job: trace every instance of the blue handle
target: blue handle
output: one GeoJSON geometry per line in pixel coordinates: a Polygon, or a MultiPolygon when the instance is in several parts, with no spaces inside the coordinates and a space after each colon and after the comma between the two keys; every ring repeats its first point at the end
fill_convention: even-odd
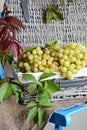
{"type": "Polygon", "coordinates": [[[71,123],[71,115],[76,114],[76,113],[87,109],[87,105],[74,105],[76,106],[71,106],[71,107],[58,110],[54,111],[49,121],[50,122],[55,124],[55,129],[53,130],[62,130],[62,127],[66,127],[70,125],[71,123]]]}

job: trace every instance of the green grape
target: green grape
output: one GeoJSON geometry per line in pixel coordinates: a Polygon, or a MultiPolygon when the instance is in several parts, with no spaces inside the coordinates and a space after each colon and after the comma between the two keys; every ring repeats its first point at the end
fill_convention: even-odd
{"type": "Polygon", "coordinates": [[[61,70],[63,73],[67,72],[67,68],[66,67],[62,67],[61,70]]]}
{"type": "Polygon", "coordinates": [[[80,49],[79,51],[77,47],[76,49],[75,47],[74,54],[76,54],[76,55],[80,53],[80,49]]]}
{"type": "Polygon", "coordinates": [[[82,59],[83,58],[83,54],[79,53],[76,57],[78,58],[76,59],[82,59]]]}
{"type": "Polygon", "coordinates": [[[55,72],[55,69],[53,68],[49,68],[49,72],[51,73],[55,72]]]}
{"type": "Polygon", "coordinates": [[[45,70],[44,69],[43,65],[39,65],[39,70],[41,71],[45,70]]]}
{"type": "Polygon", "coordinates": [[[74,50],[70,50],[69,53],[69,55],[74,55],[74,50]]]}
{"type": "Polygon", "coordinates": [[[52,63],[51,59],[50,61],[49,59],[47,63],[49,64],[47,65],[49,65],[53,64],[52,63]]]}
{"type": "Polygon", "coordinates": [[[46,60],[44,58],[42,61],[42,65],[46,65],[46,60]]]}
{"type": "Polygon", "coordinates": [[[48,73],[49,73],[49,68],[44,68],[43,72],[48,73]]]}
{"type": "Polygon", "coordinates": [[[25,68],[27,72],[30,72],[30,66],[26,66],[25,68]]]}
{"type": "Polygon", "coordinates": [[[75,61],[76,65],[81,65],[81,61],[78,59],[77,61],[76,59],[76,63],[75,61]]]}
{"type": "Polygon", "coordinates": [[[25,61],[24,66],[24,67],[29,66],[29,63],[26,63],[25,61]]]}
{"type": "Polygon", "coordinates": [[[71,64],[70,63],[68,60],[64,62],[64,66],[67,67],[71,64]]]}
{"type": "Polygon", "coordinates": [[[20,68],[23,68],[24,67],[24,63],[22,62],[20,62],[19,65],[20,68]]]}
{"type": "Polygon", "coordinates": [[[71,62],[76,62],[76,57],[71,57],[70,61],[71,59],[71,62]]]}
{"type": "Polygon", "coordinates": [[[73,68],[72,71],[71,69],[72,74],[77,74],[78,71],[77,70],[73,68]]]}
{"type": "Polygon", "coordinates": [[[54,58],[56,54],[54,50],[51,54],[54,58]]]}
{"type": "Polygon", "coordinates": [[[73,75],[71,71],[67,71],[66,74],[69,79],[72,80],[74,79],[73,75]]]}
{"type": "Polygon", "coordinates": [[[37,52],[35,48],[32,52],[33,55],[36,55],[37,53],[37,52]]]}
{"type": "Polygon", "coordinates": [[[80,70],[82,67],[79,65],[77,65],[76,68],[78,70],[80,70]]]}
{"type": "Polygon", "coordinates": [[[63,65],[64,65],[65,60],[64,59],[60,59],[60,64],[63,65]]]}
{"type": "Polygon", "coordinates": [[[69,43],[70,48],[75,49],[76,45],[76,43],[72,42],[69,43]]]}
{"type": "Polygon", "coordinates": [[[37,46],[36,48],[36,52],[40,51],[41,49],[41,47],[37,46]]]}
{"type": "Polygon", "coordinates": [[[49,55],[50,53],[51,52],[47,49],[44,50],[45,54],[49,55]]]}
{"type": "Polygon", "coordinates": [[[27,57],[32,53],[29,51],[27,52],[26,53],[27,57]]]}
{"type": "Polygon", "coordinates": [[[87,64],[86,61],[82,60],[81,62],[81,66],[84,67],[86,67],[87,64]]]}
{"type": "Polygon", "coordinates": [[[50,66],[51,68],[55,68],[55,64],[51,64],[50,66]]]}
{"type": "Polygon", "coordinates": [[[33,65],[36,69],[38,66],[38,64],[34,63],[33,65]]]}
{"type": "Polygon", "coordinates": [[[59,53],[58,56],[59,58],[63,58],[63,54],[61,53],[59,53]]]}
{"type": "Polygon", "coordinates": [[[43,63],[40,61],[38,61],[37,64],[40,65],[43,63]]]}
{"type": "Polygon", "coordinates": [[[67,61],[68,57],[67,55],[63,55],[63,57],[62,57],[65,61],[66,59],[67,61]]]}
{"type": "Polygon", "coordinates": [[[33,59],[33,55],[31,53],[29,56],[28,54],[28,59],[31,60],[33,59]]]}
{"type": "Polygon", "coordinates": [[[38,68],[33,68],[33,72],[38,72],[38,68]]]}
{"type": "Polygon", "coordinates": [[[69,50],[67,49],[65,49],[64,52],[65,55],[68,55],[69,54],[69,50]]]}

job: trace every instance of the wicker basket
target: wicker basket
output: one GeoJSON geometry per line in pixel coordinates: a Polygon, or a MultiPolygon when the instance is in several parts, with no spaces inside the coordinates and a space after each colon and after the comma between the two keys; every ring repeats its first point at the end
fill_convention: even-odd
{"type": "MultiPolygon", "coordinates": [[[[43,21],[43,13],[44,7],[46,8],[48,4],[53,3],[53,1],[51,0],[26,0],[28,7],[27,5],[29,17],[28,22],[25,21],[25,17],[23,13],[23,11],[21,7],[21,0],[6,0],[6,2],[9,8],[15,16],[19,18],[23,23],[25,26],[25,31],[22,30],[19,34],[17,32],[17,37],[22,43],[24,47],[35,45],[37,45],[44,46],[44,42],[45,43],[52,40],[57,39],[61,40],[63,44],[66,44],[67,42],[76,41],[74,42],[79,41],[87,46],[87,33],[86,35],[87,29],[87,0],[79,0],[76,5],[74,4],[68,3],[66,2],[64,6],[63,8],[60,4],[60,0],[56,0],[54,1],[57,6],[58,4],[58,6],[62,12],[65,18],[64,21],[60,22],[61,21],[54,21],[54,20],[49,24],[45,24],[43,21]]],[[[57,100],[62,100],[74,98],[72,99],[81,98],[87,97],[87,89],[86,84],[84,87],[80,86],[80,87],[78,86],[73,88],[73,87],[62,88],[63,91],[59,93],[59,92],[54,94],[54,99],[57,100]],[[62,99],[61,97],[62,95],[62,99]],[[73,93],[70,93],[71,92],[73,93]],[[79,96],[76,96],[77,95],[79,96]]],[[[29,94],[28,96],[25,92],[25,96],[24,103],[26,103],[29,99],[29,94]]]]}

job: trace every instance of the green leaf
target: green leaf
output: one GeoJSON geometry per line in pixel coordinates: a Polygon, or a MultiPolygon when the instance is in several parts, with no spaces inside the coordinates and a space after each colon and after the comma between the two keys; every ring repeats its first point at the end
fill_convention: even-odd
{"type": "Polygon", "coordinates": [[[27,118],[27,122],[31,121],[36,117],[37,113],[37,107],[35,107],[31,109],[28,113],[27,118]]]}
{"type": "Polygon", "coordinates": [[[35,101],[31,101],[31,103],[30,101],[26,107],[28,108],[29,107],[33,107],[37,105],[35,101]]]}
{"type": "Polygon", "coordinates": [[[47,47],[55,45],[57,42],[57,40],[53,40],[47,43],[45,43],[46,48],[47,47]]]}
{"type": "Polygon", "coordinates": [[[38,124],[41,128],[44,122],[45,113],[44,112],[42,109],[38,108],[38,124]]]}
{"type": "Polygon", "coordinates": [[[6,82],[7,80],[6,79],[2,79],[1,81],[0,79],[0,85],[6,82]]]}
{"type": "Polygon", "coordinates": [[[47,92],[42,91],[44,92],[38,94],[38,98],[40,101],[43,97],[43,99],[47,97],[47,92]]]}
{"type": "Polygon", "coordinates": [[[36,84],[33,83],[28,86],[28,90],[31,95],[35,94],[37,88],[36,84]]]}
{"type": "Polygon", "coordinates": [[[23,95],[24,96],[22,91],[19,87],[18,89],[18,86],[17,86],[13,84],[12,83],[12,88],[14,93],[16,97],[16,101],[18,104],[19,99],[23,99],[23,95]]]}
{"type": "Polygon", "coordinates": [[[44,73],[40,76],[40,80],[50,77],[56,75],[55,73],[44,73]]]}
{"type": "Polygon", "coordinates": [[[46,89],[47,94],[51,100],[52,97],[52,91],[50,89],[46,89]]]}
{"type": "Polygon", "coordinates": [[[58,12],[53,12],[53,19],[57,20],[61,20],[62,21],[64,19],[62,13],[57,11],[58,12]]]}
{"type": "Polygon", "coordinates": [[[14,79],[13,78],[12,83],[14,83],[20,86],[20,85],[24,85],[18,80],[14,79]]]}
{"type": "Polygon", "coordinates": [[[28,47],[24,48],[24,52],[30,51],[34,50],[37,46],[30,46],[32,47],[28,47]]]}
{"type": "Polygon", "coordinates": [[[53,16],[52,12],[48,10],[46,13],[46,23],[50,23],[53,18],[53,16]]]}
{"type": "Polygon", "coordinates": [[[63,16],[58,7],[57,8],[54,4],[50,4],[48,7],[49,11],[50,10],[52,14],[52,19],[59,20],[64,20],[63,16]]]}
{"type": "Polygon", "coordinates": [[[46,81],[45,82],[45,88],[48,89],[49,89],[53,92],[55,92],[60,91],[60,87],[53,81],[52,80],[48,80],[46,81]]]}
{"type": "Polygon", "coordinates": [[[12,67],[18,71],[19,73],[20,71],[20,67],[16,64],[12,64],[12,67]]]}
{"type": "Polygon", "coordinates": [[[31,74],[24,74],[22,75],[25,80],[26,80],[35,81],[33,82],[37,81],[35,77],[31,74]]]}
{"type": "Polygon", "coordinates": [[[49,107],[53,107],[55,105],[53,103],[48,100],[48,98],[42,98],[41,100],[40,98],[39,104],[40,106],[49,107]]]}
{"type": "Polygon", "coordinates": [[[43,87],[43,84],[41,82],[37,81],[38,82],[34,82],[35,84],[41,87],[43,87]]]}
{"type": "Polygon", "coordinates": [[[0,92],[0,102],[2,103],[4,99],[7,99],[12,93],[12,86],[8,83],[4,83],[1,85],[0,92]]]}

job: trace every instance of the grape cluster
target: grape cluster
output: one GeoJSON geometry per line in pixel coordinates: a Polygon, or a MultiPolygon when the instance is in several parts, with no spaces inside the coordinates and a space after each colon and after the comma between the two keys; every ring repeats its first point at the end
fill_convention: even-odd
{"type": "Polygon", "coordinates": [[[47,72],[45,73],[54,72],[61,72],[62,76],[69,78],[71,80],[75,79],[74,78],[73,75],[76,74],[77,74],[78,70],[87,66],[87,48],[83,45],[81,43],[73,42],[68,43],[63,46],[61,45],[61,41],[58,40],[54,45],[48,46],[47,46],[43,48],[39,46],[38,45],[35,49],[28,51],[27,51],[21,55],[20,56],[18,61],[18,65],[20,68],[22,72],[47,72]]]}
{"type": "Polygon", "coordinates": [[[59,71],[61,71],[61,73],[64,77],[68,77],[71,81],[72,80],[74,79],[73,75],[76,74],[77,74],[78,70],[79,70],[87,66],[87,48],[83,45],[80,43],[70,42],[72,43],[69,43],[63,46],[62,48],[63,49],[59,51],[59,62],[60,66],[59,67],[59,71]]]}
{"type": "MultiPolygon", "coordinates": [[[[20,56],[18,62],[18,64],[22,72],[43,72],[47,73],[52,72],[57,72],[59,71],[58,67],[59,69],[58,57],[55,57],[56,53],[57,52],[52,50],[54,49],[51,47],[48,48],[46,47],[43,48],[39,46],[36,47],[36,48],[30,51],[28,51],[24,53],[21,55],[20,56]]],[[[55,49],[58,45],[59,48],[59,44],[58,42],[54,45],[55,49]]]]}

